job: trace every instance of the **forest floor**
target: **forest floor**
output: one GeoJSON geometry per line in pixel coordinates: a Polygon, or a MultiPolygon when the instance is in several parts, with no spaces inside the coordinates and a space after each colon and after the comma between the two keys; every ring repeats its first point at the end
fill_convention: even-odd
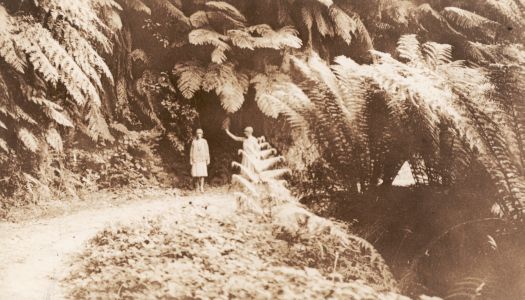
{"type": "Polygon", "coordinates": [[[132,222],[158,215],[170,210],[184,210],[194,206],[208,206],[216,212],[223,212],[232,211],[234,207],[233,197],[220,190],[214,190],[204,194],[192,194],[184,196],[179,196],[177,190],[146,190],[144,191],[128,191],[119,193],[105,192],[96,193],[90,196],[91,209],[86,203],[70,204],[68,208],[62,206],[47,213],[33,212],[32,215],[43,215],[36,219],[22,218],[22,222],[12,223],[4,222],[0,223],[0,299],[63,299],[59,281],[69,269],[68,260],[69,255],[80,251],[88,240],[98,232],[109,226],[124,222],[132,222]]]}
{"type": "Polygon", "coordinates": [[[88,201],[74,202],[42,211],[36,210],[26,216],[18,215],[17,222],[0,222],[0,299],[153,299],[248,299],[409,299],[393,292],[383,284],[384,275],[366,263],[371,260],[364,254],[357,257],[351,253],[348,260],[346,250],[339,256],[336,252],[335,263],[329,254],[331,235],[293,242],[275,236],[273,223],[264,217],[238,212],[234,194],[224,188],[216,188],[203,193],[188,193],[183,196],[179,190],[165,189],[128,190],[117,192],[101,192],[90,194],[88,201]],[[368,285],[363,278],[375,282],[376,274],[380,278],[379,282],[368,285]],[[343,279],[343,274],[349,273],[353,279],[343,279]]]}

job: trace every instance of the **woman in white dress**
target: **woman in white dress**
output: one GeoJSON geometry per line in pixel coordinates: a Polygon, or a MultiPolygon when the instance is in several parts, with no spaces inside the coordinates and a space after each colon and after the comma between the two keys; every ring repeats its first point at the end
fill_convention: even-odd
{"type": "Polygon", "coordinates": [[[230,132],[228,128],[225,128],[226,133],[233,139],[243,143],[243,150],[246,155],[242,157],[242,165],[251,171],[255,171],[255,166],[249,160],[256,161],[260,158],[260,147],[257,139],[253,135],[253,127],[246,127],[244,130],[245,137],[239,137],[234,135],[230,132]]]}
{"type": "Polygon", "coordinates": [[[203,129],[196,129],[196,138],[192,141],[190,153],[190,162],[192,167],[191,172],[192,177],[196,178],[196,189],[204,193],[204,185],[205,177],[208,177],[207,166],[209,165],[210,161],[209,149],[207,141],[203,137],[203,129]]]}

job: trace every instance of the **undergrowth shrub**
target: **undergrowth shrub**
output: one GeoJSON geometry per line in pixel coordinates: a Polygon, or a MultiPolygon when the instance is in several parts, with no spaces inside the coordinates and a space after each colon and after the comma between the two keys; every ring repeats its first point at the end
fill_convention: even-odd
{"type": "Polygon", "coordinates": [[[314,262],[299,265],[295,262],[300,255],[314,257],[319,245],[298,244],[294,246],[280,239],[276,239],[272,233],[273,225],[260,219],[236,214],[218,217],[208,214],[206,208],[193,206],[191,209],[142,222],[131,226],[120,226],[104,230],[90,241],[86,250],[74,259],[74,267],[64,283],[70,288],[69,299],[101,298],[106,299],[182,299],[186,298],[211,299],[319,299],[323,298],[342,299],[406,299],[396,294],[379,292],[362,281],[347,281],[330,270],[333,276],[326,276],[324,270],[317,270],[314,262]]]}
{"type": "Polygon", "coordinates": [[[68,154],[71,158],[69,167],[75,172],[79,174],[84,182],[92,182],[100,189],[113,189],[125,186],[132,187],[141,187],[147,185],[158,184],[157,177],[167,177],[162,167],[162,163],[160,158],[156,153],[156,148],[159,142],[162,133],[154,131],[129,131],[121,126],[121,136],[116,143],[94,152],[88,149],[72,149],[68,154]]]}

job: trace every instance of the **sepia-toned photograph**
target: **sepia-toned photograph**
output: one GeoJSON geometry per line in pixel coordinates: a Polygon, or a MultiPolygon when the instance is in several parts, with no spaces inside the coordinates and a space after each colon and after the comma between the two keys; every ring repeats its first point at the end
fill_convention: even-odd
{"type": "Polygon", "coordinates": [[[211,299],[276,300],[516,300],[525,299],[525,0],[0,0],[0,300],[206,300],[211,299]]]}

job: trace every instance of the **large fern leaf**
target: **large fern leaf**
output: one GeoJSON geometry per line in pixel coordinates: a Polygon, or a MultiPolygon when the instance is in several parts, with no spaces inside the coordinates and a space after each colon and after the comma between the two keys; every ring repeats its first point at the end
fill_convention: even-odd
{"type": "Polygon", "coordinates": [[[26,149],[30,150],[31,152],[36,153],[39,148],[39,144],[38,140],[29,130],[25,128],[21,128],[18,132],[18,137],[26,149]]]}

